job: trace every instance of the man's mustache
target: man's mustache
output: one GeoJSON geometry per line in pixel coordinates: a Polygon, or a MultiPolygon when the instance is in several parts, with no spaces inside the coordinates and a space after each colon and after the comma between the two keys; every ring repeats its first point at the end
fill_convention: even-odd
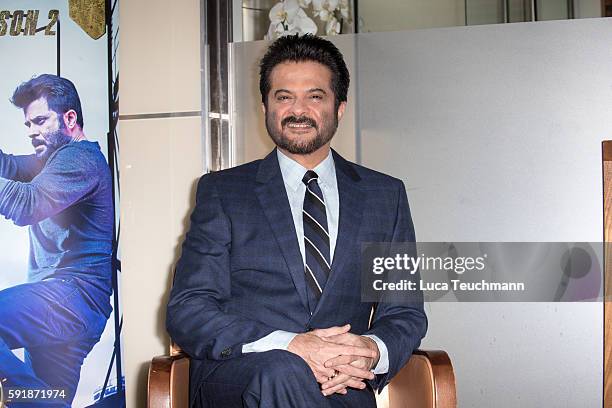
{"type": "Polygon", "coordinates": [[[291,123],[298,124],[306,124],[315,128],[318,127],[316,123],[313,119],[306,116],[302,116],[298,117],[294,116],[288,116],[281,121],[281,126],[286,126],[286,125],[291,123]]]}
{"type": "Polygon", "coordinates": [[[36,139],[32,139],[31,141],[31,145],[32,143],[33,147],[36,147],[40,145],[44,145],[45,143],[44,141],[36,139]]]}

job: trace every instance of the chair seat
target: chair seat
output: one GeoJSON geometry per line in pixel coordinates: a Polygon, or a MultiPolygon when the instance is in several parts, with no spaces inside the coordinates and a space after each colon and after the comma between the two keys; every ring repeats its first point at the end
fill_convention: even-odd
{"type": "MultiPolygon", "coordinates": [[[[407,363],[393,379],[388,386],[387,399],[377,397],[378,408],[456,408],[456,399],[455,380],[452,364],[448,355],[443,351],[431,351],[417,350],[407,363]]],[[[173,346],[170,356],[160,356],[153,359],[149,367],[147,408],[188,408],[189,400],[189,357],[173,346]]]]}

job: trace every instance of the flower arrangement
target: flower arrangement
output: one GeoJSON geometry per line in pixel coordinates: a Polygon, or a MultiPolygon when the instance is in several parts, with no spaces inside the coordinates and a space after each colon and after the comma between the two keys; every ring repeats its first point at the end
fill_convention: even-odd
{"type": "Polygon", "coordinates": [[[349,0],[281,0],[273,6],[269,13],[270,25],[267,33],[264,39],[271,40],[287,35],[298,34],[316,34],[318,30],[317,23],[305,12],[311,7],[311,15],[325,24],[325,35],[335,35],[340,34],[342,27],[341,21],[348,20],[349,12],[349,0]]]}

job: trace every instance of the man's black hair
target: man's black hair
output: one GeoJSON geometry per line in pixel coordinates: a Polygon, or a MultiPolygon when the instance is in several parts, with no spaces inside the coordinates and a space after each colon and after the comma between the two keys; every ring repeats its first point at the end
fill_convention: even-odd
{"type": "Polygon", "coordinates": [[[331,87],[335,96],[335,105],[337,110],[341,102],[346,102],[350,78],[349,73],[341,53],[336,46],[329,41],[311,34],[301,35],[296,34],[279,38],[271,44],[260,63],[260,81],[259,85],[263,103],[267,108],[267,97],[271,87],[270,75],[273,69],[278,64],[289,61],[294,62],[302,62],[311,61],[320,63],[330,69],[332,75],[331,80],[331,87]]]}
{"type": "Polygon", "coordinates": [[[70,80],[51,74],[42,74],[19,85],[15,90],[12,96],[11,101],[14,105],[24,110],[34,101],[42,97],[46,99],[49,108],[60,115],[72,109],[76,112],[78,125],[83,129],[84,124],[80,99],[74,84],[70,80]]]}

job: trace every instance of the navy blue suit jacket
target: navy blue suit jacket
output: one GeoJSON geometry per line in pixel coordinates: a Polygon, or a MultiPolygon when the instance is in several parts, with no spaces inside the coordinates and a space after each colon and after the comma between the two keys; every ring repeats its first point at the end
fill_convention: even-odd
{"type": "Polygon", "coordinates": [[[404,186],[402,181],[349,162],[333,151],[340,202],[338,236],[330,275],[314,314],[309,314],[303,262],[277,157],[274,151],[265,158],[230,169],[204,175],[199,181],[195,208],[191,216],[191,225],[183,245],[167,310],[167,329],[173,340],[192,357],[191,376],[192,401],[199,383],[224,360],[241,357],[241,345],[255,341],[276,330],[302,333],[312,329],[351,324],[351,332],[357,334],[374,334],[384,342],[388,349],[390,366],[387,374],[377,376],[374,386],[381,389],[406,362],[426,332],[427,323],[422,304],[366,303],[361,301],[360,282],[360,242],[392,242],[415,241],[415,236],[404,186]],[[372,306],[376,311],[369,325],[372,306]]]}

